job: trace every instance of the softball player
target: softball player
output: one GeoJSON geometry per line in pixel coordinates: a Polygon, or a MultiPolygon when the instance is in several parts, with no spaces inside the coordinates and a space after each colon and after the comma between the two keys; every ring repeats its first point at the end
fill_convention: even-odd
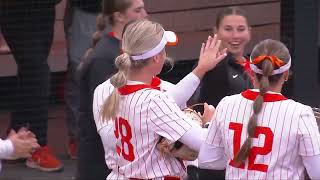
{"type": "MultiPolygon", "coordinates": [[[[109,134],[113,131],[113,138],[116,138],[115,144],[108,144],[109,142],[103,140],[107,149],[113,145],[106,154],[106,160],[109,167],[113,170],[107,179],[165,179],[173,177],[177,179],[185,176],[185,170],[183,164],[175,158],[168,155],[164,154],[157,150],[156,145],[161,136],[173,141],[178,140],[187,145],[191,148],[198,151],[203,139],[198,135],[203,132],[200,127],[196,125],[185,116],[175,102],[178,100],[171,97],[178,97],[161,91],[163,81],[155,77],[161,70],[166,57],[164,48],[166,44],[176,42],[176,35],[172,32],[164,31],[160,24],[145,20],[139,20],[128,25],[123,35],[122,48],[125,52],[115,60],[119,72],[95,90],[94,109],[95,117],[99,117],[99,108],[102,115],[100,122],[96,122],[98,127],[108,127],[108,124],[112,124],[112,129],[108,128],[101,128],[99,134],[109,134]],[[98,99],[107,99],[106,102],[95,105],[98,99]],[[113,121],[105,121],[108,119],[113,119],[113,121]]],[[[220,52],[218,51],[220,43],[216,38],[209,37],[207,43],[203,44],[200,55],[199,65],[193,72],[200,80],[206,72],[214,67],[219,61],[225,57],[225,50],[220,52]]]]}
{"type": "Polygon", "coordinates": [[[226,179],[304,179],[305,168],[312,179],[320,179],[320,173],[317,168],[320,164],[320,136],[314,115],[310,107],[286,98],[281,93],[282,85],[288,78],[291,62],[291,58],[288,49],[281,42],[273,40],[264,40],[255,46],[250,58],[251,63],[250,67],[254,74],[254,89],[247,90],[239,94],[223,98],[217,107],[216,111],[209,129],[208,135],[199,153],[199,167],[209,169],[222,169],[226,167],[226,179]]]}
{"type": "MultiPolygon", "coordinates": [[[[106,163],[110,169],[114,169],[116,166],[116,164],[114,156],[116,156],[116,151],[115,147],[116,139],[113,130],[113,121],[108,121],[106,122],[102,121],[100,113],[105,100],[107,99],[108,95],[110,95],[114,88],[109,79],[102,84],[97,87],[95,91],[93,103],[93,107],[94,117],[98,133],[100,134],[104,146],[105,152],[105,157],[106,163]]],[[[198,77],[192,73],[190,73],[181,81],[175,86],[168,82],[161,80],[159,86],[162,92],[166,93],[174,99],[180,109],[186,108],[186,101],[190,98],[197,87],[201,83],[198,77]],[[184,89],[188,91],[186,91],[178,96],[178,90],[182,90],[180,89],[184,89]]]]}

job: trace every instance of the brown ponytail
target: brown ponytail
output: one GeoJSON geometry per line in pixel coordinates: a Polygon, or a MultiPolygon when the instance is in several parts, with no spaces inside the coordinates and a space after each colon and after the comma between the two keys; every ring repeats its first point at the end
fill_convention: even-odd
{"type": "MultiPolygon", "coordinates": [[[[269,59],[263,59],[257,66],[262,70],[262,74],[255,74],[259,82],[259,94],[255,100],[253,104],[253,113],[249,120],[247,129],[248,133],[248,136],[244,143],[241,147],[240,151],[236,154],[234,160],[239,163],[243,162],[249,155],[252,144],[252,138],[254,138],[254,134],[257,124],[257,116],[261,111],[263,106],[264,98],[265,93],[268,91],[270,85],[277,83],[279,81],[283,74],[272,75],[274,69],[275,69],[272,63],[269,59]]],[[[280,42],[275,40],[267,39],[257,44],[252,51],[251,58],[254,59],[259,56],[264,55],[270,56],[271,55],[275,56],[279,58],[287,64],[290,59],[290,54],[288,50],[284,44],[280,42]]]]}
{"type": "Polygon", "coordinates": [[[96,20],[96,26],[97,30],[92,36],[92,40],[91,47],[89,47],[85,53],[84,58],[87,59],[89,55],[93,50],[97,43],[101,40],[103,32],[106,27],[106,22],[105,15],[104,15],[100,13],[97,17],[96,20]]]}
{"type": "Polygon", "coordinates": [[[268,59],[264,59],[262,63],[262,72],[263,74],[260,80],[260,85],[259,90],[260,90],[259,94],[255,100],[253,104],[253,113],[249,120],[248,126],[247,131],[248,129],[248,136],[241,148],[240,150],[235,157],[235,161],[238,162],[243,162],[248,156],[249,155],[252,144],[251,138],[254,138],[254,135],[255,129],[257,125],[257,117],[260,112],[261,112],[263,104],[263,99],[265,94],[268,90],[269,86],[269,81],[268,77],[272,74],[273,69],[274,69],[272,64],[268,59]]]}
{"type": "Polygon", "coordinates": [[[84,58],[87,59],[89,55],[93,50],[96,45],[101,39],[104,31],[106,27],[106,23],[108,20],[112,26],[115,22],[115,20],[113,18],[113,13],[118,12],[123,12],[127,10],[131,5],[132,4],[131,0],[103,0],[102,3],[102,12],[97,16],[96,21],[96,26],[97,30],[92,36],[92,43],[90,49],[89,47],[85,53],[84,58]]]}

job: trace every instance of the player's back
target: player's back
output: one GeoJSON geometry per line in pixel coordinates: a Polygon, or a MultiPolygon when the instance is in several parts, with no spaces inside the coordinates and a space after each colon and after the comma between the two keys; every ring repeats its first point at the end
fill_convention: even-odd
{"type": "MultiPolygon", "coordinates": [[[[158,151],[155,147],[160,135],[174,141],[180,138],[183,133],[191,126],[185,121],[182,113],[174,102],[170,95],[163,92],[173,87],[173,84],[163,81],[159,85],[161,91],[150,88],[146,88],[139,90],[134,90],[126,88],[119,90],[121,91],[120,110],[118,114],[118,118],[114,121],[103,122],[100,118],[101,107],[103,106],[104,102],[114,89],[109,80],[98,86],[95,92],[93,107],[97,129],[103,140],[106,153],[106,161],[108,166],[114,170],[108,177],[108,179],[131,177],[140,178],[145,178],[162,177],[168,175],[184,176],[185,172],[181,163],[174,158],[165,156],[158,151]],[[174,109],[179,112],[175,114],[174,109]]],[[[137,83],[130,81],[132,85],[137,83]]]]}
{"type": "Polygon", "coordinates": [[[249,119],[253,113],[252,106],[258,92],[248,90],[240,94],[226,97],[219,104],[217,108],[216,120],[219,127],[221,138],[228,160],[229,159],[227,168],[226,179],[304,179],[304,167],[302,161],[301,155],[308,156],[312,156],[320,153],[318,131],[316,123],[310,107],[286,98],[280,94],[271,93],[267,93],[264,100],[263,107],[257,119],[257,126],[255,130],[255,138],[252,139],[252,145],[249,156],[243,164],[237,164],[232,160],[246,139],[247,135],[247,126],[249,119]],[[312,143],[311,137],[316,139],[317,143],[312,143]]]}
{"type": "Polygon", "coordinates": [[[173,99],[168,95],[157,89],[150,88],[134,89],[140,86],[133,82],[132,86],[129,85],[119,89],[120,94],[119,111],[114,122],[114,132],[116,139],[116,151],[118,155],[114,157],[118,166],[117,173],[126,177],[145,179],[145,178],[150,179],[167,176],[177,176],[182,177],[186,174],[184,167],[177,159],[162,153],[155,148],[160,136],[164,137],[173,142],[177,141],[192,125],[184,119],[187,119],[183,113],[175,103],[173,99]]]}

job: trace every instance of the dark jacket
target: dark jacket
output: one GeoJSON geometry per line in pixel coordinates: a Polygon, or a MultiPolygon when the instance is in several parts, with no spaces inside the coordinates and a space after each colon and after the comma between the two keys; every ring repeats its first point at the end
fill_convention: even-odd
{"type": "Polygon", "coordinates": [[[212,70],[206,73],[202,81],[200,92],[200,96],[199,101],[202,102],[206,102],[215,106],[219,103],[222,98],[226,96],[236,94],[253,87],[251,80],[249,76],[245,71],[243,66],[236,62],[236,60],[230,55],[228,55],[225,60],[224,60],[219,64],[212,70]]]}
{"type": "Polygon", "coordinates": [[[77,177],[78,180],[87,179],[94,179],[96,180],[105,179],[110,172],[105,164],[104,151],[102,142],[96,128],[92,110],[93,96],[95,88],[109,78],[116,70],[114,63],[115,58],[119,55],[120,49],[120,41],[112,36],[104,35],[93,51],[80,67],[81,67],[78,71],[80,90],[79,124],[79,139],[77,177]]]}
{"type": "Polygon", "coordinates": [[[83,10],[84,11],[92,13],[99,13],[101,10],[101,6],[102,0],[71,0],[71,7],[77,7],[83,10]]]}

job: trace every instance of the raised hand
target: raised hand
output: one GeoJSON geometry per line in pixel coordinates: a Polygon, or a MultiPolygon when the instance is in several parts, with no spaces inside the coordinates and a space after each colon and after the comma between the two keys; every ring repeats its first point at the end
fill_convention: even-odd
{"type": "Polygon", "coordinates": [[[219,52],[221,41],[222,40],[218,40],[216,35],[214,35],[214,37],[209,36],[206,42],[207,43],[202,43],[202,46],[200,52],[199,61],[197,66],[194,70],[193,72],[201,79],[207,71],[211,70],[212,69],[222,60],[226,57],[227,53],[226,54],[227,49],[226,48],[220,51],[219,52]]]}

